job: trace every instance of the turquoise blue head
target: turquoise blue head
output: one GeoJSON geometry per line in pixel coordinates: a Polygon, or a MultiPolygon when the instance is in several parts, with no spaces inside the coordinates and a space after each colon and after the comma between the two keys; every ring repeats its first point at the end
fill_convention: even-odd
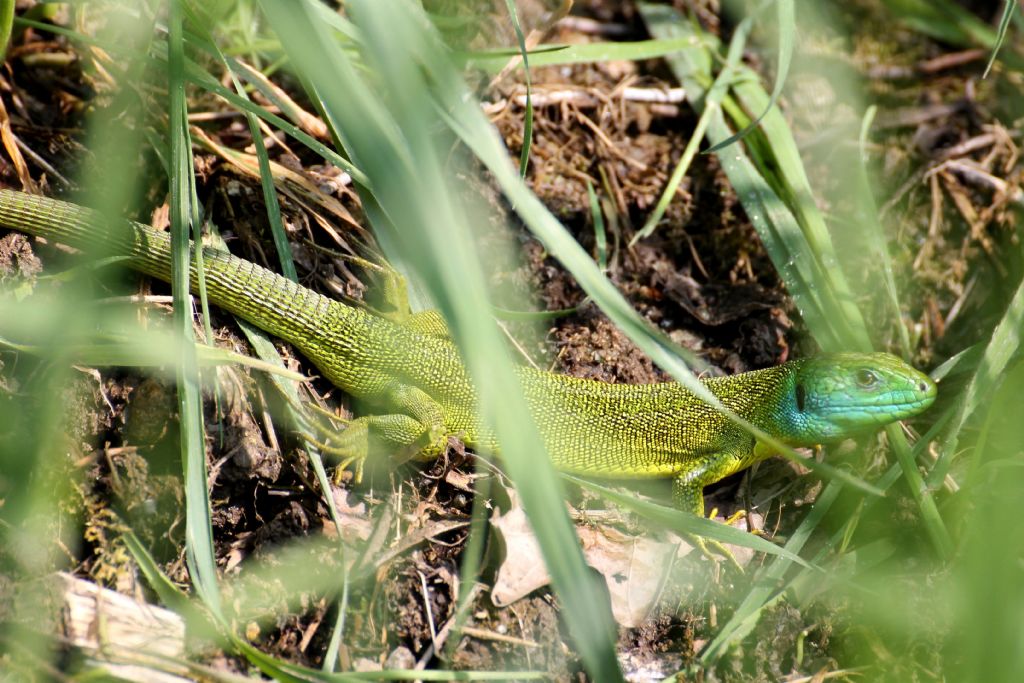
{"type": "Polygon", "coordinates": [[[858,354],[844,353],[823,355],[799,361],[786,390],[782,437],[794,445],[805,446],[839,440],[861,433],[876,430],[890,423],[919,414],[934,402],[937,392],[936,384],[927,376],[893,355],[885,353],[858,354]]]}

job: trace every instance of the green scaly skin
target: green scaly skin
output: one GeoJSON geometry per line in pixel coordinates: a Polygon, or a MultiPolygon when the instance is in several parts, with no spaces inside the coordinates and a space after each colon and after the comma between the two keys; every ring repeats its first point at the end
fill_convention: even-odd
{"type": "MultiPolygon", "coordinates": [[[[472,446],[495,450],[498,444],[476,416],[476,395],[455,346],[441,333],[430,314],[400,324],[327,298],[256,265],[220,251],[203,248],[209,301],[298,347],[335,385],[379,408],[381,413],[355,419],[344,431],[336,444],[341,453],[358,460],[379,448],[414,452],[426,458],[439,454],[452,434],[472,446]]],[[[561,471],[603,477],[673,477],[676,505],[703,515],[703,487],[771,455],[771,451],[678,384],[623,385],[602,383],[523,367],[518,370],[524,393],[554,463],[561,471]]],[[[727,408],[785,444],[798,447],[840,440],[920,413],[933,403],[937,388],[929,378],[892,355],[879,353],[826,355],[732,376],[702,380],[727,408]]],[[[171,276],[169,236],[128,220],[111,226],[90,210],[55,200],[4,190],[0,192],[0,225],[77,247],[102,245],[108,252],[129,257],[131,267],[165,281],[171,276]]]]}

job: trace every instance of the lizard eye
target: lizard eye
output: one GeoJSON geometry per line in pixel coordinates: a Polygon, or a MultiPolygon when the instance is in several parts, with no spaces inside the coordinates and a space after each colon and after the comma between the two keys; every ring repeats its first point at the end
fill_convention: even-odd
{"type": "Polygon", "coordinates": [[[855,380],[858,385],[863,388],[869,388],[875,385],[878,379],[875,373],[867,369],[858,369],[855,374],[855,380]]]}

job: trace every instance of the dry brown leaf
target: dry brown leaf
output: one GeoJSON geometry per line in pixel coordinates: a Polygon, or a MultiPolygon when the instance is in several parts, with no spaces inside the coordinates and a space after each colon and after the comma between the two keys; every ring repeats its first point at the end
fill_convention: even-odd
{"type": "MultiPolygon", "coordinates": [[[[654,541],[642,535],[632,535],[610,527],[586,525],[576,528],[586,562],[603,575],[609,591],[613,615],[619,624],[626,627],[636,627],[643,623],[656,604],[666,579],[676,557],[688,555],[693,549],[692,545],[672,535],[672,541],[654,541]]],[[[512,507],[509,513],[492,515],[491,523],[500,531],[506,545],[506,556],[498,570],[494,587],[491,592],[492,602],[499,607],[505,607],[551,581],[538,544],[515,494],[511,494],[512,507]]],[[[752,559],[754,551],[739,546],[726,546],[743,566],[752,559]]],[[[761,517],[754,515],[752,520],[757,527],[761,517]]],[[[733,525],[742,528],[745,522],[741,519],[733,525]]]]}

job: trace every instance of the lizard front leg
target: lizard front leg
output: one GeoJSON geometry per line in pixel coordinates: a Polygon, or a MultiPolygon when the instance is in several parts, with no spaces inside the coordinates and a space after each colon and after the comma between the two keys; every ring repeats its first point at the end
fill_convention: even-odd
{"type": "MultiPolygon", "coordinates": [[[[719,452],[703,454],[688,461],[676,475],[673,484],[673,500],[676,507],[694,514],[699,517],[705,517],[705,508],[703,494],[704,487],[721,479],[741,469],[748,458],[749,447],[736,446],[719,452]]],[[[718,541],[707,542],[703,537],[695,534],[688,534],[704,555],[712,557],[707,547],[709,543],[738,569],[743,571],[733,554],[718,541]]]]}
{"type": "Polygon", "coordinates": [[[377,294],[378,305],[373,308],[379,316],[401,325],[414,332],[427,336],[451,340],[451,336],[446,322],[436,308],[412,313],[409,302],[409,288],[403,275],[380,257],[376,263],[357,257],[348,257],[376,275],[380,282],[377,294]]]}
{"type": "Polygon", "coordinates": [[[440,405],[419,388],[395,382],[383,392],[381,404],[396,412],[360,417],[350,421],[344,430],[332,437],[330,444],[318,444],[325,452],[339,460],[338,472],[342,471],[351,465],[355,465],[355,478],[357,482],[361,480],[364,462],[368,456],[377,454],[392,455],[398,453],[402,456],[425,460],[436,458],[442,454],[447,444],[448,434],[444,424],[443,411],[440,405]]]}
{"type": "Polygon", "coordinates": [[[704,487],[720,480],[740,470],[749,459],[748,454],[750,447],[737,446],[716,452],[697,455],[686,461],[676,473],[673,485],[673,499],[676,507],[702,517],[705,509],[703,495],[704,487]]]}

